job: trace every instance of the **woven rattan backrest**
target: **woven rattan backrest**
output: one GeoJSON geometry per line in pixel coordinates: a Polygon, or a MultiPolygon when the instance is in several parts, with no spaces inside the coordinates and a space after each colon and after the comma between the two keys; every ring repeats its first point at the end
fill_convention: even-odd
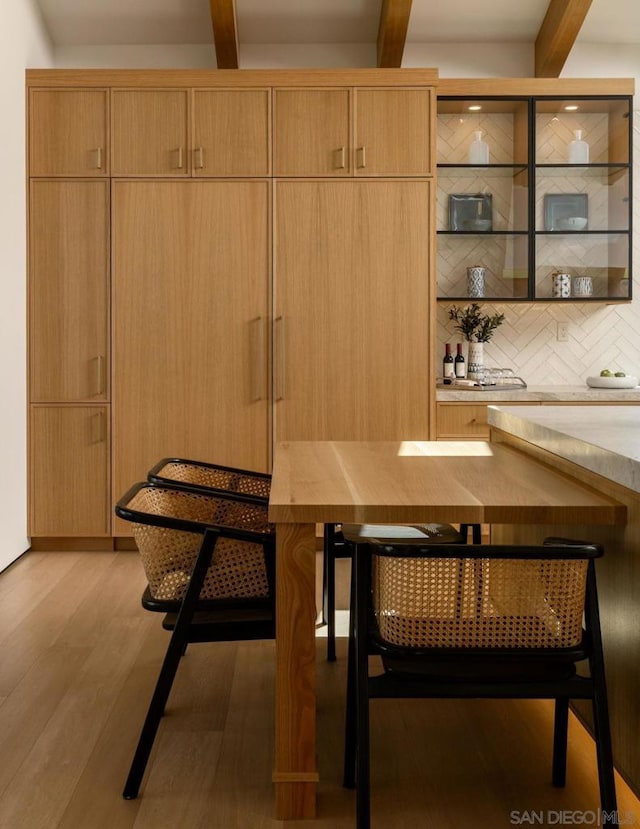
{"type": "Polygon", "coordinates": [[[215,489],[268,498],[270,493],[270,478],[258,475],[253,475],[244,471],[235,471],[208,465],[193,464],[187,461],[168,461],[155,475],[155,479],[162,479],[215,489]]]}
{"type": "MultiPolygon", "coordinates": [[[[148,486],[140,489],[128,504],[128,508],[147,515],[173,518],[261,533],[267,538],[272,530],[268,523],[266,506],[223,499],[214,496],[148,486]]],[[[134,522],[133,533],[140,553],[152,596],[159,600],[182,600],[189,577],[204,537],[198,532],[185,532],[167,527],[134,522]]],[[[259,598],[269,596],[269,589],[263,543],[220,537],[217,541],[213,559],[200,594],[201,599],[259,598]]]]}
{"type": "Polygon", "coordinates": [[[391,557],[372,555],[372,586],[374,611],[381,637],[393,645],[420,648],[528,648],[532,649],[569,648],[579,644],[582,637],[582,622],[588,561],[581,559],[531,559],[485,558],[463,559],[449,558],[391,557]]]}

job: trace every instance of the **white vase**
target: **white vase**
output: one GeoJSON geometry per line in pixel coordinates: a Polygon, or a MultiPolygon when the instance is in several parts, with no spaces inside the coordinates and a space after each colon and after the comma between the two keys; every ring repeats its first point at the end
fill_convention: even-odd
{"type": "Polygon", "coordinates": [[[574,140],[571,141],[568,146],[568,162],[575,164],[585,164],[589,163],[589,144],[582,139],[582,130],[574,130],[574,140]]]}
{"type": "Polygon", "coordinates": [[[484,343],[480,342],[470,342],[469,345],[467,378],[478,380],[484,378],[484,358],[483,349],[484,343]]]}
{"type": "Polygon", "coordinates": [[[482,130],[478,130],[474,132],[474,139],[469,146],[468,157],[469,164],[480,165],[485,165],[489,163],[489,147],[487,143],[482,140],[482,130]]]}

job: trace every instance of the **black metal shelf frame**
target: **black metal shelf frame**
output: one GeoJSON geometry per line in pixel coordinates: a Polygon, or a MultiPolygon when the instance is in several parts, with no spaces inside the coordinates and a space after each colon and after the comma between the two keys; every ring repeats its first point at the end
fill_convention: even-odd
{"type": "MultiPolygon", "coordinates": [[[[489,231],[461,231],[439,230],[436,235],[451,236],[528,236],[527,297],[482,297],[483,302],[548,302],[552,303],[583,302],[627,302],[632,300],[632,243],[633,219],[631,206],[633,201],[632,150],[633,146],[632,99],[626,95],[569,96],[573,101],[623,101],[627,103],[628,133],[627,162],[597,162],[586,164],[552,163],[536,164],[536,102],[541,101],[566,101],[568,96],[473,96],[479,101],[507,101],[527,103],[527,121],[528,159],[526,163],[474,165],[470,164],[437,163],[438,170],[462,169],[510,169],[527,172],[528,226],[527,230],[489,231]],[[536,296],[536,238],[543,236],[566,236],[572,236],[628,235],[628,271],[629,279],[628,294],[623,297],[611,296],[556,298],[536,296]],[[537,230],[535,224],[537,171],[554,168],[564,168],[574,170],[629,169],[628,194],[628,228],[624,230],[606,229],[602,230],[560,231],[537,230]]],[[[436,296],[438,301],[454,302],[469,301],[469,296],[455,297],[436,296]]],[[[469,96],[441,96],[438,100],[455,101],[467,101],[469,96]]]]}

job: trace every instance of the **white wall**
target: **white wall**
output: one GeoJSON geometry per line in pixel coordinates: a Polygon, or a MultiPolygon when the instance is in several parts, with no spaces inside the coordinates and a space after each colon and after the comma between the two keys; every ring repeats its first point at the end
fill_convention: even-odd
{"type": "Polygon", "coordinates": [[[0,570],[6,566],[27,548],[26,523],[26,294],[25,212],[26,208],[25,183],[25,68],[49,66],[53,63],[51,48],[32,0],[9,1],[5,0],[0,5],[0,85],[2,92],[3,117],[0,123],[0,178],[2,185],[0,192],[0,279],[2,283],[2,302],[0,306],[0,386],[2,393],[0,416],[1,452],[4,470],[0,480],[0,570]]]}

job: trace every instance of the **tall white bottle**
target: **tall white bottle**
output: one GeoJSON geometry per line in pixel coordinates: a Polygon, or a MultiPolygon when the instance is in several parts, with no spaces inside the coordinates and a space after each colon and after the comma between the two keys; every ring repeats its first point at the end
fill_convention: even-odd
{"type": "Polygon", "coordinates": [[[489,147],[487,143],[482,140],[482,130],[478,130],[474,132],[474,139],[469,146],[468,157],[469,164],[480,165],[485,165],[489,163],[489,147]]]}
{"type": "Polygon", "coordinates": [[[589,145],[586,141],[582,139],[582,130],[578,130],[574,130],[574,140],[571,141],[568,146],[568,162],[574,164],[589,164],[589,145]]]}

